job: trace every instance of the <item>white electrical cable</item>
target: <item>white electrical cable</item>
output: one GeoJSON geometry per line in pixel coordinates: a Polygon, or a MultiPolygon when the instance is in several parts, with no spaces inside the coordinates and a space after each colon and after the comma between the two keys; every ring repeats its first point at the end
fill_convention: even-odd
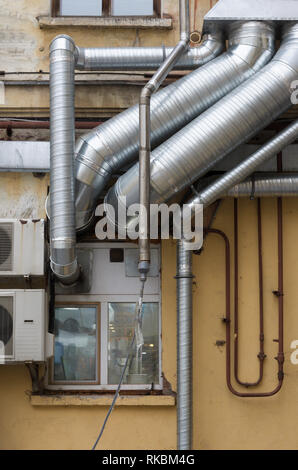
{"type": "Polygon", "coordinates": [[[100,432],[91,450],[95,450],[102,436],[109,418],[114,408],[116,402],[119,395],[122,384],[125,374],[133,348],[135,341],[138,327],[139,329],[142,321],[143,307],[144,288],[146,279],[141,281],[142,285],[138,302],[136,304],[136,310],[135,329],[133,338],[128,350],[128,353],[126,359],[125,364],[122,371],[119,383],[112,402],[104,421],[100,432]]]}

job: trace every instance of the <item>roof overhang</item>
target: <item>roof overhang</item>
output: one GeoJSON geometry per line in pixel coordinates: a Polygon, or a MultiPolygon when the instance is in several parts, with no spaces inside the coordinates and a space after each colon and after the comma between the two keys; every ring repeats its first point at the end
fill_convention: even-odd
{"type": "Polygon", "coordinates": [[[279,26],[286,22],[293,21],[298,21],[298,0],[219,0],[217,4],[207,13],[204,19],[204,29],[208,30],[215,25],[222,25],[227,26],[232,22],[241,20],[244,21],[266,21],[275,22],[279,26]]]}

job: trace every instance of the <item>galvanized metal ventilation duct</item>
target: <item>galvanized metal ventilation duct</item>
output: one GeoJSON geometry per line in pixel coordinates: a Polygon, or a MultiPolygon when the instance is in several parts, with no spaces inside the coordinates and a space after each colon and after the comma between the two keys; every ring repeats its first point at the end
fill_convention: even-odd
{"type": "MultiPolygon", "coordinates": [[[[207,207],[220,197],[228,195],[237,197],[243,195],[263,195],[265,196],[276,195],[276,190],[284,191],[285,195],[295,193],[295,181],[297,184],[298,175],[294,178],[277,178],[258,177],[242,183],[248,176],[257,170],[259,166],[275,156],[298,138],[298,120],[296,120],[286,128],[280,132],[272,139],[261,147],[254,153],[234,168],[229,171],[195,195],[188,202],[189,208],[194,208],[196,204],[201,204],[205,207],[207,207]]],[[[298,186],[296,186],[296,194],[298,191],[298,186]]]]}
{"type": "MultiPolygon", "coordinates": [[[[155,147],[180,129],[192,120],[250,77],[264,66],[271,58],[274,52],[274,34],[273,27],[269,24],[257,22],[237,22],[229,27],[229,50],[225,53],[202,67],[155,94],[152,98],[151,109],[151,146],[155,147]]],[[[86,225],[92,216],[97,199],[113,174],[131,163],[137,158],[139,147],[139,110],[138,104],[113,118],[79,140],[76,147],[76,177],[77,181],[76,200],[77,228],[81,228],[86,225]]],[[[222,44],[222,39],[220,34],[216,32],[217,44],[222,44]]],[[[139,192],[137,186],[134,191],[139,192]]]]}
{"type": "MultiPolygon", "coordinates": [[[[155,203],[166,201],[175,194],[207,172],[214,164],[271,122],[291,106],[291,83],[297,78],[298,70],[298,23],[289,25],[284,28],[281,47],[270,64],[204,113],[159,147],[153,151],[151,158],[151,201],[155,203]]],[[[126,174],[122,176],[110,190],[105,201],[117,208],[120,196],[126,197],[128,205],[138,202],[138,165],[134,165],[126,174]]]]}
{"type": "Polygon", "coordinates": [[[176,277],[177,281],[177,374],[178,378],[177,383],[177,430],[178,444],[177,448],[180,450],[188,450],[192,449],[192,428],[193,414],[192,399],[193,391],[192,368],[193,346],[192,336],[193,334],[192,321],[193,307],[192,290],[193,286],[192,261],[192,251],[186,250],[185,245],[183,240],[177,240],[177,273],[176,277]]]}
{"type": "MultiPolygon", "coordinates": [[[[239,198],[249,197],[253,198],[276,197],[298,197],[298,176],[297,172],[270,173],[266,172],[265,174],[257,173],[241,182],[231,187],[218,195],[218,198],[224,197],[239,198]]],[[[194,203],[194,202],[199,203],[192,198],[188,203],[192,208],[194,203]]],[[[209,202],[204,203],[204,207],[208,207],[213,202],[209,202]]]]}
{"type": "Polygon", "coordinates": [[[51,219],[50,224],[50,250],[51,268],[58,279],[65,284],[70,284],[76,281],[80,274],[76,256],[75,206],[74,201],[74,175],[73,162],[75,139],[74,92],[75,44],[69,36],[59,36],[52,41],[50,48],[50,116],[51,126],[50,130],[51,138],[50,154],[51,152],[50,193],[51,219]]]}
{"type": "MultiPolygon", "coordinates": [[[[173,47],[167,47],[161,46],[159,47],[122,47],[92,48],[83,48],[77,47],[77,60],[76,67],[78,70],[99,71],[120,71],[155,70],[169,57],[173,50],[173,47]]],[[[203,65],[219,55],[222,51],[224,42],[221,32],[216,28],[213,32],[204,34],[202,41],[199,47],[190,47],[187,51],[175,65],[175,70],[191,70],[203,65]]]]}
{"type": "Polygon", "coordinates": [[[227,191],[226,195],[234,198],[254,196],[255,197],[291,197],[298,196],[298,174],[284,173],[282,174],[277,174],[258,176],[254,178],[235,185],[234,187],[227,191]]]}
{"type": "MultiPolygon", "coordinates": [[[[74,71],[77,60],[84,55],[84,50],[78,50],[70,36],[62,35],[54,39],[50,48],[50,103],[51,125],[51,180],[50,201],[47,211],[51,219],[50,252],[51,267],[57,278],[64,284],[71,284],[78,279],[80,272],[77,261],[76,250],[74,187],[74,148],[75,130],[74,107],[74,71]]],[[[216,34],[212,36],[206,37],[201,56],[199,54],[190,60],[204,62],[222,50],[223,42],[221,35],[216,34]]],[[[181,8],[181,6],[186,5],[185,0],[180,1],[180,24],[184,23],[186,9],[181,8]]],[[[134,48],[134,56],[139,57],[140,49],[134,48]]],[[[150,57],[143,54],[143,59],[151,63],[150,57]]],[[[119,61],[119,70],[124,65],[119,61]]],[[[125,49],[121,49],[121,53],[125,56],[125,49]]],[[[96,58],[100,61],[100,50],[96,58]]],[[[116,55],[120,59],[118,48],[116,55]]]]}

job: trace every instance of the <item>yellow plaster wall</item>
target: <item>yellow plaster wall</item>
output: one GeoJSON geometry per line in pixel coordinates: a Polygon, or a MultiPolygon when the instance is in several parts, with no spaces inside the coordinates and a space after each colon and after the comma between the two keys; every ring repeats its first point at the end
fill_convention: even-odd
{"type": "MultiPolygon", "coordinates": [[[[298,198],[284,199],[284,253],[285,273],[284,277],[285,325],[285,376],[283,390],[273,398],[244,399],[233,396],[228,390],[225,381],[225,346],[216,346],[217,340],[225,340],[225,330],[222,318],[225,312],[224,283],[224,243],[214,235],[210,235],[200,256],[194,256],[194,326],[193,330],[194,350],[194,449],[297,449],[296,424],[298,366],[291,363],[291,342],[298,338],[297,291],[297,256],[298,198]]],[[[33,407],[26,392],[31,387],[25,366],[6,366],[0,368],[0,445],[2,449],[89,449],[108,409],[104,406],[58,406],[33,407]]],[[[240,374],[242,379],[255,380],[258,370],[258,317],[256,203],[249,200],[241,200],[239,210],[240,257],[239,261],[240,295],[240,374]]],[[[127,406],[115,408],[102,442],[103,448],[116,449],[174,449],[176,445],[176,412],[173,406],[127,406]]],[[[277,344],[273,341],[277,336],[277,301],[271,292],[277,288],[277,254],[276,199],[262,200],[264,251],[264,263],[265,349],[266,355],[264,384],[259,390],[268,391],[275,387],[277,376],[276,354],[277,344]]],[[[163,370],[168,381],[176,388],[176,353],[175,242],[169,241],[163,243],[162,258],[162,312],[163,370]]],[[[233,245],[233,200],[225,200],[218,214],[213,226],[226,232],[233,245]]]]}
{"type": "MultiPolygon", "coordinates": [[[[108,409],[108,407],[50,407],[31,407],[29,396],[25,394],[30,388],[27,372],[24,366],[8,366],[0,368],[0,379],[1,383],[0,400],[1,423],[0,428],[0,449],[52,449],[63,450],[91,449],[94,443],[108,409]]],[[[101,448],[114,449],[160,449],[174,448],[175,438],[175,413],[173,407],[158,407],[154,410],[152,406],[146,407],[128,407],[115,408],[109,424],[102,439],[101,448]]]]}
{"type": "MultiPolygon", "coordinates": [[[[297,409],[298,366],[291,363],[290,357],[292,353],[291,344],[298,336],[297,295],[297,270],[298,254],[297,250],[298,204],[297,198],[288,198],[283,200],[284,214],[284,258],[285,372],[284,385],[279,394],[270,398],[237,398],[228,391],[225,381],[225,358],[226,346],[216,346],[217,340],[225,340],[225,327],[222,320],[225,314],[225,283],[224,244],[218,236],[211,234],[206,241],[203,254],[194,257],[194,308],[193,312],[194,324],[193,332],[194,350],[194,449],[297,449],[297,437],[296,433],[297,409]]],[[[256,203],[247,199],[240,201],[239,216],[240,258],[239,256],[240,304],[240,377],[244,380],[256,380],[258,373],[258,319],[259,312],[257,252],[256,203]]],[[[278,336],[277,324],[278,318],[277,299],[271,292],[277,289],[277,244],[276,199],[263,199],[262,203],[264,258],[265,353],[266,352],[264,383],[258,390],[263,391],[271,391],[277,385],[277,364],[274,358],[277,353],[277,343],[272,341],[278,336]]],[[[163,312],[171,311],[175,317],[175,300],[173,295],[175,284],[173,280],[175,248],[171,242],[164,245],[163,258],[164,263],[163,276],[163,312]],[[169,260],[165,269],[165,259],[169,260]]],[[[217,216],[213,226],[226,232],[230,239],[233,263],[233,201],[226,199],[217,216]]],[[[164,359],[169,381],[176,382],[174,355],[166,352],[164,359]]],[[[168,351],[176,346],[172,343],[173,321],[166,331],[170,330],[170,335],[166,335],[164,346],[168,351]]]]}

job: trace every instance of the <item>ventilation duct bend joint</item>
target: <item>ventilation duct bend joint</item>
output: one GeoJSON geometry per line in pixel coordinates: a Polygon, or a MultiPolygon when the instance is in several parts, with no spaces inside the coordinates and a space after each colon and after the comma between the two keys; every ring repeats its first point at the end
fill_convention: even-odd
{"type": "MultiPolygon", "coordinates": [[[[284,112],[291,107],[292,83],[297,79],[298,69],[298,23],[290,23],[283,28],[281,47],[269,64],[217,103],[151,153],[151,203],[158,203],[165,202],[205,174],[219,161],[266,126],[284,112]]],[[[136,202],[134,188],[138,183],[138,170],[136,165],[124,174],[110,190],[106,198],[107,202],[117,207],[119,196],[126,196],[127,206],[136,202]]]]}
{"type": "MultiPolygon", "coordinates": [[[[197,145],[198,135],[202,134],[201,139],[205,138],[209,128],[213,127],[217,128],[217,123],[221,124],[225,133],[226,129],[224,116],[231,114],[231,110],[225,108],[225,112],[212,117],[211,124],[207,118],[204,127],[194,125],[198,121],[202,122],[209,112],[223,102],[222,98],[233,90],[242,86],[267,64],[274,55],[274,26],[270,23],[257,22],[253,21],[245,23],[238,21],[229,26],[229,48],[227,52],[195,72],[175,83],[176,88],[171,85],[155,95],[152,99],[152,108],[154,98],[160,107],[156,110],[157,116],[152,115],[152,129],[160,125],[162,118],[168,127],[174,128],[175,124],[184,114],[180,109],[185,109],[188,117],[194,118],[203,113],[151,153],[151,203],[157,203],[164,202],[181,189],[193,182],[197,171],[196,166],[202,165],[201,154],[207,154],[210,150],[210,160],[213,156],[212,151],[216,146],[222,151],[223,145],[226,145],[227,138],[218,139],[216,132],[203,142],[203,147],[197,145]],[[185,133],[189,134],[189,138],[184,139],[185,133]],[[172,92],[172,96],[165,93],[172,92]],[[166,97],[169,102],[168,107],[166,97]]],[[[116,184],[109,190],[105,200],[106,204],[112,205],[117,215],[118,205],[122,205],[125,197],[127,206],[138,202],[138,179],[139,169],[137,163],[122,176],[118,180],[116,184]]],[[[128,160],[122,156],[126,150],[122,148],[122,155],[116,154],[109,161],[113,164],[128,160]]],[[[98,129],[98,137],[104,137],[100,133],[106,129],[98,129]]],[[[154,142],[154,129],[150,137],[154,142]]],[[[235,126],[231,125],[231,134],[235,126]]],[[[104,161],[105,165],[109,162],[104,161]]]]}
{"type": "Polygon", "coordinates": [[[77,281],[80,271],[77,261],[76,250],[75,213],[74,194],[74,171],[73,167],[75,132],[74,99],[75,44],[69,36],[61,35],[53,40],[50,47],[50,114],[51,128],[50,163],[51,167],[50,180],[50,261],[52,271],[63,284],[72,284],[77,281]]]}
{"type": "Polygon", "coordinates": [[[186,249],[184,240],[177,240],[177,273],[176,277],[177,283],[177,432],[178,450],[192,450],[192,407],[193,394],[192,385],[192,372],[193,366],[192,362],[193,354],[193,330],[192,325],[193,321],[192,290],[193,286],[192,259],[192,251],[186,249]]]}
{"type": "MultiPolygon", "coordinates": [[[[119,114],[79,139],[76,146],[76,213],[78,230],[83,230],[92,220],[96,203],[103,190],[111,178],[113,174],[136,160],[139,152],[139,108],[137,104],[131,108],[119,114]]],[[[195,103],[189,100],[189,90],[195,86],[206,91],[207,84],[205,80],[200,84],[200,78],[187,76],[177,82],[154,94],[151,101],[151,146],[156,146],[196,116],[201,109],[209,104],[206,96],[203,101],[199,101],[200,91],[196,92],[198,97],[195,103]],[[169,116],[177,116],[171,123],[169,116]],[[182,108],[188,108],[187,112],[181,113],[182,108]]],[[[196,66],[209,62],[221,53],[224,47],[224,40],[222,32],[217,29],[213,32],[206,34],[201,47],[189,49],[196,55],[196,66]]],[[[144,48],[111,48],[106,50],[107,57],[114,57],[118,64],[123,66],[123,60],[136,60],[133,70],[137,69],[138,60],[144,48]]],[[[171,48],[160,54],[158,61],[151,64],[150,69],[158,68],[165,59],[175,50],[171,48]]],[[[80,68],[81,50],[78,50],[78,68],[80,68]]],[[[102,54],[101,50],[93,49],[94,54],[102,54]]],[[[144,68],[145,57],[140,63],[140,68],[144,68]]],[[[189,68],[188,63],[181,68],[189,68]]]]}
{"type": "MultiPolygon", "coordinates": [[[[151,158],[151,186],[152,202],[163,202],[208,172],[217,162],[269,124],[282,113],[291,107],[292,82],[297,79],[298,69],[298,24],[290,24],[284,28],[281,46],[272,61],[254,76],[240,86],[154,151],[151,158]]],[[[125,175],[131,186],[133,181],[125,175]]],[[[132,169],[129,176],[133,176],[133,169],[132,169]]],[[[119,187],[121,182],[118,180],[119,187]]]]}
{"type": "MultiPolygon", "coordinates": [[[[131,47],[83,48],[77,47],[77,58],[76,69],[90,71],[137,71],[156,70],[170,55],[175,48],[161,46],[159,47],[131,47]]],[[[199,46],[188,48],[174,66],[174,70],[193,70],[205,64],[223,52],[224,46],[223,36],[219,28],[212,28],[212,32],[205,33],[199,46]]]]}

